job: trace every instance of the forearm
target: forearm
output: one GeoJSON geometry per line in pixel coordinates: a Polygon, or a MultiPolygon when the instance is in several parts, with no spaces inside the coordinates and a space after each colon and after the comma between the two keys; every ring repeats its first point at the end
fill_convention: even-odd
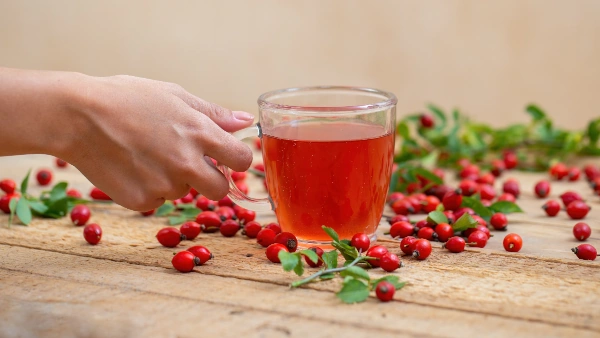
{"type": "Polygon", "coordinates": [[[86,125],[85,117],[81,114],[77,114],[80,94],[85,88],[85,75],[67,72],[36,71],[5,68],[0,68],[0,156],[39,153],[60,156],[68,151],[69,147],[76,143],[86,125]]]}

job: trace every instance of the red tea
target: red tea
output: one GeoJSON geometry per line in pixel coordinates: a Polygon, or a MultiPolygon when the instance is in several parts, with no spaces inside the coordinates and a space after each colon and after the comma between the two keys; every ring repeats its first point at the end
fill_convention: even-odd
{"type": "Polygon", "coordinates": [[[369,235],[373,234],[381,218],[389,184],[393,160],[394,134],[389,132],[382,126],[367,124],[341,122],[320,124],[316,123],[301,123],[277,126],[264,135],[262,139],[268,190],[275,205],[275,211],[282,229],[294,233],[299,239],[311,241],[328,241],[329,237],[324,232],[320,226],[325,225],[337,230],[341,238],[349,239],[356,233],[363,232],[369,235]]]}

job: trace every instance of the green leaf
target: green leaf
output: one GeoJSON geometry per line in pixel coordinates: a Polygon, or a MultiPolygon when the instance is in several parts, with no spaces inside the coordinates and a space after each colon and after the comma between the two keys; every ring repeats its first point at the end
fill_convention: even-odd
{"type": "Polygon", "coordinates": [[[198,209],[194,203],[187,203],[183,204],[178,204],[177,207],[179,209],[181,209],[185,211],[189,209],[193,209],[192,210],[196,209],[201,210],[199,209],[198,209]]]}
{"type": "Polygon", "coordinates": [[[278,258],[280,259],[282,267],[283,267],[284,271],[291,271],[300,263],[301,265],[298,255],[281,250],[278,254],[278,258]]]}
{"type": "Polygon", "coordinates": [[[195,219],[202,210],[199,209],[195,207],[193,208],[184,209],[182,212],[182,216],[183,216],[189,219],[195,219]]]}
{"type": "Polygon", "coordinates": [[[463,231],[469,228],[474,228],[478,225],[477,221],[473,219],[471,215],[467,213],[464,213],[452,226],[453,230],[456,231],[463,231]]]}
{"type": "Polygon", "coordinates": [[[443,184],[443,180],[432,172],[426,169],[421,167],[418,167],[414,169],[414,174],[418,176],[420,176],[436,184],[443,184]]]}
{"type": "Polygon", "coordinates": [[[498,212],[506,214],[513,213],[522,213],[523,211],[518,205],[512,202],[508,201],[499,201],[494,203],[488,208],[494,212],[498,212]]]}
{"type": "Polygon", "coordinates": [[[22,181],[20,185],[20,190],[22,195],[25,195],[27,192],[28,184],[31,172],[31,170],[30,168],[26,175],[22,181]]]}
{"type": "Polygon", "coordinates": [[[335,274],[333,273],[326,273],[320,276],[321,281],[322,280],[329,280],[335,278],[335,274]]]}
{"type": "Polygon", "coordinates": [[[441,203],[440,202],[436,208],[436,211],[440,211],[441,212],[445,211],[444,205],[441,203]]]}
{"type": "Polygon", "coordinates": [[[428,109],[434,113],[438,118],[440,120],[441,124],[438,128],[443,129],[446,125],[447,122],[446,117],[443,111],[438,107],[432,104],[428,104],[428,109]]]}
{"type": "Polygon", "coordinates": [[[329,227],[323,225],[322,228],[334,241],[339,242],[339,236],[335,230],[329,227]]]}
{"type": "Polygon", "coordinates": [[[337,264],[338,255],[338,251],[336,250],[331,250],[333,251],[325,252],[322,256],[322,258],[327,268],[330,269],[337,268],[338,262],[337,264]]]}
{"type": "Polygon", "coordinates": [[[474,197],[471,197],[463,196],[463,198],[461,206],[463,207],[467,207],[473,209],[473,211],[481,217],[489,221],[489,219],[492,215],[491,211],[486,207],[483,205],[481,201],[474,197]]]}
{"type": "Polygon", "coordinates": [[[352,261],[358,257],[358,252],[356,248],[349,245],[344,242],[335,242],[335,241],[331,243],[334,248],[338,249],[344,258],[348,261],[352,261]]]}
{"type": "Polygon", "coordinates": [[[299,253],[307,257],[311,262],[316,264],[319,260],[319,256],[312,250],[308,249],[306,249],[299,252],[299,253]]]}
{"type": "Polygon", "coordinates": [[[361,281],[356,279],[350,279],[344,282],[342,289],[335,295],[345,303],[351,304],[352,303],[363,302],[368,298],[369,294],[369,289],[367,285],[361,281]]]}
{"type": "Polygon", "coordinates": [[[300,260],[299,263],[294,267],[294,271],[298,276],[302,276],[304,272],[304,267],[302,262],[300,260]]]}
{"type": "Polygon", "coordinates": [[[175,211],[175,206],[169,201],[166,202],[156,210],[156,216],[164,216],[169,214],[175,211]]]}
{"type": "Polygon", "coordinates": [[[408,126],[406,122],[400,122],[397,126],[397,131],[398,135],[404,139],[410,139],[410,132],[408,126]]]}
{"type": "MultiPolygon", "coordinates": [[[[424,168],[431,169],[436,167],[437,166],[437,162],[439,155],[439,151],[435,150],[433,151],[432,151],[427,155],[425,157],[421,158],[421,164],[424,168]]],[[[434,174],[436,177],[438,176],[434,174]]],[[[437,183],[440,184],[442,183],[437,183]]]]}
{"type": "Polygon", "coordinates": [[[390,181],[389,190],[388,190],[391,194],[391,192],[395,192],[397,188],[399,176],[399,171],[397,170],[392,173],[390,181]]]}
{"type": "Polygon", "coordinates": [[[546,115],[537,105],[531,104],[526,107],[526,112],[530,114],[532,117],[534,121],[538,121],[542,120],[546,118],[546,115]]]}
{"type": "Polygon", "coordinates": [[[370,277],[366,270],[358,266],[354,265],[355,266],[350,266],[348,267],[344,270],[340,272],[340,276],[344,277],[349,276],[355,277],[355,278],[359,279],[363,279],[369,282],[370,278],[370,277]]]}
{"type": "Polygon", "coordinates": [[[8,224],[10,228],[10,224],[11,225],[14,218],[14,216],[16,212],[16,208],[18,201],[18,199],[16,198],[11,198],[9,202],[10,215],[9,216],[9,222],[8,224]]]}
{"type": "Polygon", "coordinates": [[[68,198],[65,198],[54,201],[51,200],[45,201],[47,206],[48,206],[48,210],[43,214],[44,217],[59,218],[64,217],[68,212],[68,198]]]}
{"type": "Polygon", "coordinates": [[[50,199],[51,203],[67,197],[66,193],[66,189],[69,183],[65,182],[60,182],[54,186],[50,192],[50,199]]]}
{"type": "Polygon", "coordinates": [[[48,207],[43,203],[38,201],[34,201],[30,200],[29,203],[30,206],[32,210],[41,215],[45,214],[48,210],[48,207]]]}
{"type": "Polygon", "coordinates": [[[168,218],[169,225],[178,225],[183,223],[187,221],[189,219],[184,215],[179,215],[177,216],[172,216],[168,218]]]}
{"type": "Polygon", "coordinates": [[[437,224],[435,225],[442,223],[448,223],[448,219],[444,213],[440,211],[433,211],[428,214],[427,218],[427,222],[431,224],[437,224]]]}
{"type": "Polygon", "coordinates": [[[20,198],[17,203],[16,206],[16,214],[24,225],[29,225],[29,224],[32,220],[32,214],[31,209],[30,209],[28,200],[25,198],[20,198]]]}
{"type": "Polygon", "coordinates": [[[600,119],[595,119],[597,120],[593,120],[588,124],[587,131],[587,135],[590,141],[590,144],[595,145],[598,141],[600,137],[600,119]]]}

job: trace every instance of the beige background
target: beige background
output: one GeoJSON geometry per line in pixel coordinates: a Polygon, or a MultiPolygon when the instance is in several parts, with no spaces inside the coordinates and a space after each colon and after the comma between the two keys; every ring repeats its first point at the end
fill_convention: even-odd
{"type": "Polygon", "coordinates": [[[129,74],[179,83],[195,94],[234,109],[243,109],[255,112],[256,97],[262,92],[283,87],[319,84],[335,84],[372,86],[393,91],[399,98],[399,114],[420,110],[428,100],[449,108],[456,106],[484,121],[502,125],[524,119],[523,108],[527,102],[539,102],[562,126],[580,129],[590,118],[599,116],[600,76],[600,0],[530,1],[511,0],[497,1],[390,1],[141,1],[22,1],[0,0],[0,65],[28,68],[74,70],[95,75],[129,74]]]}

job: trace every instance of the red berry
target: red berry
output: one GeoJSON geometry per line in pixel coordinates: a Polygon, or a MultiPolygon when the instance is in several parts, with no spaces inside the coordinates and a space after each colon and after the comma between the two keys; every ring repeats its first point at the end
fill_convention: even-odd
{"type": "Polygon", "coordinates": [[[226,196],[217,202],[218,206],[222,206],[233,207],[234,203],[233,202],[229,197],[230,196],[226,196]]]}
{"type": "Polygon", "coordinates": [[[408,237],[404,237],[400,243],[400,248],[404,253],[411,256],[414,250],[414,245],[418,239],[412,236],[406,236],[408,237]]]}
{"type": "Polygon", "coordinates": [[[454,213],[455,217],[458,219],[464,215],[466,213],[471,215],[475,215],[475,211],[472,209],[468,207],[464,207],[457,209],[454,213]]]}
{"type": "Polygon", "coordinates": [[[140,212],[142,216],[147,217],[153,215],[155,213],[155,209],[150,209],[152,210],[141,212],[140,212]]]}
{"type": "Polygon", "coordinates": [[[456,220],[457,218],[454,213],[453,211],[447,210],[443,212],[447,219],[449,224],[453,224],[456,220]]]}
{"type": "Polygon", "coordinates": [[[506,251],[511,252],[519,252],[522,247],[522,243],[523,245],[522,238],[517,234],[511,233],[507,235],[506,235],[503,241],[503,245],[506,251]]]}
{"type": "Polygon", "coordinates": [[[486,207],[490,207],[492,204],[491,200],[486,199],[482,199],[481,201],[482,205],[484,205],[486,207]]]}
{"type": "Polygon", "coordinates": [[[178,245],[181,241],[186,239],[185,235],[182,234],[178,228],[172,227],[167,227],[162,229],[157,233],[156,237],[160,244],[166,247],[174,247],[178,245]]]}
{"type": "Polygon", "coordinates": [[[414,245],[413,257],[417,258],[419,260],[423,260],[427,258],[431,253],[432,249],[431,245],[429,241],[425,239],[418,239],[414,245]]]}
{"type": "Polygon", "coordinates": [[[241,208],[236,210],[236,215],[239,220],[243,223],[247,223],[255,220],[256,216],[256,212],[248,209],[241,208]]]}
{"type": "Polygon", "coordinates": [[[358,233],[354,235],[353,236],[351,240],[351,246],[355,247],[359,252],[364,253],[369,249],[370,245],[370,239],[366,234],[362,233],[358,233]]]}
{"type": "Polygon", "coordinates": [[[108,201],[112,200],[108,195],[98,188],[95,187],[94,186],[90,192],[90,197],[95,200],[103,200],[108,201]]]}
{"type": "Polygon", "coordinates": [[[490,173],[487,173],[482,175],[475,181],[478,183],[484,185],[489,185],[493,186],[495,181],[495,177],[494,175],[490,173]]]}
{"type": "Polygon", "coordinates": [[[282,232],[282,230],[279,224],[273,222],[268,224],[264,227],[267,229],[270,229],[274,231],[276,235],[282,232]]]}
{"type": "Polygon", "coordinates": [[[375,292],[378,299],[383,302],[387,302],[393,299],[393,298],[395,291],[395,286],[391,283],[385,280],[378,283],[375,289],[375,292]]]}
{"type": "Polygon", "coordinates": [[[199,194],[197,190],[195,188],[191,187],[189,193],[192,194],[192,195],[195,199],[199,194]]]}
{"type": "Polygon", "coordinates": [[[396,215],[392,217],[391,217],[388,222],[390,225],[394,225],[393,224],[401,221],[408,222],[409,222],[409,218],[405,215],[396,215]]]}
{"type": "Polygon", "coordinates": [[[576,201],[583,201],[583,199],[578,193],[571,191],[567,191],[559,196],[561,199],[565,207],[567,207],[571,202],[576,201]]]}
{"type": "Polygon", "coordinates": [[[506,151],[508,152],[504,152],[503,158],[506,169],[512,169],[516,167],[518,163],[518,160],[516,155],[514,152],[506,151]]]}
{"type": "Polygon", "coordinates": [[[13,193],[12,194],[8,194],[0,197],[0,210],[7,214],[10,214],[10,200],[14,199],[12,198],[17,198],[17,200],[19,196],[17,194],[13,193]]]}
{"type": "Polygon", "coordinates": [[[385,254],[388,253],[388,249],[386,247],[379,245],[377,245],[372,247],[367,251],[366,256],[376,258],[378,259],[368,260],[369,264],[373,266],[374,267],[379,267],[380,265],[380,261],[385,254]]]}
{"type": "Polygon", "coordinates": [[[436,196],[427,196],[423,202],[422,201],[423,206],[423,210],[425,213],[429,213],[435,210],[441,202],[440,201],[436,196]]]}
{"type": "Polygon", "coordinates": [[[472,218],[480,225],[484,227],[487,227],[487,222],[481,217],[477,215],[472,215],[472,218]]]}
{"type": "Polygon", "coordinates": [[[590,237],[591,233],[591,229],[588,224],[583,222],[579,222],[574,225],[573,230],[573,234],[576,239],[580,241],[583,241],[590,237]]]}
{"type": "Polygon", "coordinates": [[[278,243],[273,243],[267,247],[266,252],[265,252],[267,257],[271,262],[276,263],[280,263],[280,260],[278,256],[279,252],[283,250],[287,252],[288,250],[286,246],[282,244],[278,243]]]}
{"type": "Polygon", "coordinates": [[[233,219],[237,219],[235,212],[232,207],[224,206],[219,206],[215,211],[216,214],[220,216],[221,221],[229,220],[233,219]]]}
{"type": "Polygon", "coordinates": [[[193,246],[187,249],[187,251],[191,252],[193,255],[199,258],[197,265],[201,265],[205,263],[214,257],[207,247],[206,249],[206,247],[199,245],[195,246],[193,246]]]}
{"type": "Polygon", "coordinates": [[[222,221],[221,220],[220,216],[216,213],[212,211],[204,211],[199,213],[195,221],[203,227],[204,232],[214,232],[218,231],[222,221]]]}
{"type": "Polygon", "coordinates": [[[418,232],[418,230],[419,230],[426,227],[433,227],[433,224],[429,224],[428,220],[426,219],[418,221],[415,225],[415,231],[418,232]]]}
{"type": "Polygon", "coordinates": [[[457,189],[457,190],[447,192],[444,196],[442,200],[442,204],[444,205],[445,210],[456,210],[461,207],[462,202],[462,198],[461,191],[457,189]]]}
{"type": "Polygon", "coordinates": [[[242,234],[245,235],[250,238],[256,238],[257,234],[262,230],[262,227],[258,222],[252,221],[245,224],[243,229],[242,234]]]}
{"type": "Polygon", "coordinates": [[[1,181],[0,182],[0,190],[4,191],[7,195],[10,194],[11,194],[15,191],[16,187],[16,184],[14,180],[10,179],[5,179],[1,181]]]}
{"type": "Polygon", "coordinates": [[[236,221],[232,220],[226,220],[220,225],[219,229],[220,233],[225,237],[232,237],[236,235],[236,234],[241,228],[240,224],[236,221]]]}
{"type": "Polygon", "coordinates": [[[476,180],[479,176],[480,170],[478,166],[473,164],[470,164],[466,166],[460,171],[459,176],[464,179],[476,180]]]}
{"type": "Polygon", "coordinates": [[[180,226],[180,232],[185,236],[187,240],[192,240],[196,238],[201,232],[201,225],[195,222],[189,221],[184,223],[180,226]]]}
{"type": "Polygon", "coordinates": [[[248,185],[244,182],[242,181],[238,181],[234,183],[239,191],[240,190],[243,193],[247,195],[249,191],[248,185]]]}
{"type": "Polygon", "coordinates": [[[275,242],[276,232],[269,228],[264,228],[258,232],[256,239],[257,239],[257,243],[264,247],[267,247],[275,242]]]}
{"type": "Polygon", "coordinates": [[[590,164],[589,164],[584,167],[584,172],[586,176],[586,177],[589,181],[593,180],[598,177],[600,177],[600,168],[590,164]]]}
{"type": "Polygon", "coordinates": [[[440,242],[446,242],[449,238],[453,236],[454,232],[452,226],[446,223],[441,223],[436,226],[435,231],[437,238],[440,242]]]}
{"type": "Polygon", "coordinates": [[[476,230],[469,235],[467,240],[469,245],[478,247],[483,248],[486,246],[488,239],[489,238],[487,234],[482,231],[478,230],[476,230]]]}
{"type": "Polygon", "coordinates": [[[100,226],[97,224],[93,223],[85,226],[83,230],[83,235],[85,240],[90,244],[95,245],[99,243],[101,239],[102,235],[102,230],[100,226]]]}
{"type": "Polygon", "coordinates": [[[275,243],[279,243],[287,247],[288,251],[291,252],[295,252],[297,249],[298,245],[298,241],[295,235],[289,232],[282,232],[278,234],[277,234],[275,238],[275,243]]]}
{"type": "Polygon", "coordinates": [[[405,195],[399,192],[394,192],[390,194],[389,193],[387,200],[388,204],[390,204],[391,205],[394,201],[399,200],[405,198],[405,195]]]}
{"type": "Polygon", "coordinates": [[[89,219],[91,215],[91,211],[90,210],[87,206],[83,205],[79,204],[81,205],[77,205],[71,210],[70,217],[74,225],[81,226],[86,224],[89,219]]]}
{"type": "Polygon", "coordinates": [[[579,259],[586,260],[595,260],[598,255],[597,254],[597,250],[592,245],[588,244],[582,244],[574,248],[570,249],[576,254],[579,259]]]}
{"type": "Polygon", "coordinates": [[[550,184],[547,180],[542,180],[535,185],[534,190],[538,198],[544,198],[548,196],[550,192],[550,184]]]}
{"type": "Polygon", "coordinates": [[[413,235],[415,232],[415,227],[411,224],[408,222],[402,221],[393,224],[390,229],[390,236],[393,238],[402,238],[413,235]]]}
{"type": "Polygon", "coordinates": [[[574,201],[568,204],[566,211],[570,218],[575,219],[581,219],[585,218],[585,217],[591,208],[584,202],[582,201],[574,201]]]}
{"type": "Polygon", "coordinates": [[[560,210],[560,204],[557,202],[553,200],[551,200],[547,202],[541,207],[543,208],[548,216],[553,217],[557,215],[560,210]]]}
{"type": "Polygon", "coordinates": [[[245,180],[247,176],[247,173],[245,172],[240,172],[232,171],[231,174],[231,178],[236,182],[245,180]]]}
{"type": "Polygon", "coordinates": [[[307,264],[311,267],[318,267],[322,265],[323,265],[322,254],[323,256],[324,252],[320,247],[310,247],[309,250],[311,250],[316,253],[319,258],[318,262],[316,263],[315,263],[308,258],[308,256],[304,256],[304,258],[307,264]]]}
{"type": "Polygon", "coordinates": [[[56,166],[60,168],[64,168],[68,166],[68,163],[65,161],[59,158],[56,158],[56,166]]]}
{"type": "Polygon", "coordinates": [[[579,180],[581,172],[579,168],[575,167],[569,168],[567,176],[569,181],[575,181],[579,180]]]}
{"type": "Polygon", "coordinates": [[[484,184],[480,185],[479,184],[478,190],[482,200],[491,200],[495,198],[496,196],[496,191],[492,185],[484,184]]]}
{"type": "Polygon", "coordinates": [[[513,195],[517,199],[520,193],[519,183],[515,180],[514,179],[510,179],[506,181],[505,181],[503,185],[503,190],[505,193],[509,193],[513,195]]]}
{"type": "Polygon", "coordinates": [[[460,158],[456,163],[460,169],[462,169],[466,167],[472,163],[466,158],[460,158]]]}
{"type": "Polygon", "coordinates": [[[52,173],[50,170],[44,169],[42,169],[37,172],[36,178],[39,184],[39,185],[44,186],[48,185],[51,182],[52,178],[52,173]]]}
{"type": "Polygon", "coordinates": [[[256,138],[254,141],[255,148],[258,150],[261,150],[262,149],[262,145],[261,140],[260,138],[256,138]]]}
{"type": "Polygon", "coordinates": [[[184,196],[180,198],[181,203],[188,204],[193,202],[194,198],[193,194],[189,193],[184,196]]]}
{"type": "Polygon", "coordinates": [[[417,214],[421,212],[422,206],[421,200],[420,200],[414,196],[411,196],[406,198],[406,200],[411,204],[412,208],[412,213],[417,214]]]}
{"type": "Polygon", "coordinates": [[[424,227],[419,230],[417,234],[417,237],[422,239],[433,240],[434,236],[434,232],[435,233],[433,229],[429,227],[424,227]]]}
{"type": "Polygon", "coordinates": [[[66,191],[66,195],[71,197],[78,198],[82,198],[82,194],[76,189],[72,188],[73,189],[69,189],[66,191]]]}
{"type": "Polygon", "coordinates": [[[491,172],[495,177],[499,177],[506,168],[504,161],[497,159],[496,159],[492,161],[492,167],[491,172]]]}
{"type": "Polygon", "coordinates": [[[424,113],[420,115],[420,119],[421,127],[426,128],[431,128],[434,126],[434,122],[433,118],[430,114],[426,113],[424,113]]]}
{"type": "Polygon", "coordinates": [[[502,213],[496,213],[491,217],[490,222],[490,224],[497,230],[505,230],[507,226],[508,222],[507,217],[502,213]]]}
{"type": "Polygon", "coordinates": [[[391,206],[391,207],[394,211],[397,214],[403,215],[407,215],[410,213],[414,213],[414,210],[412,204],[406,198],[404,199],[398,200],[394,202],[391,206]]]}
{"type": "Polygon", "coordinates": [[[478,185],[476,182],[469,180],[462,180],[460,183],[458,188],[461,190],[463,196],[471,196],[476,193],[478,189],[478,185]]]}
{"type": "Polygon", "coordinates": [[[448,239],[448,240],[443,246],[451,252],[455,253],[459,253],[463,251],[464,251],[465,245],[466,244],[464,239],[463,238],[458,236],[455,236],[448,239]]]}
{"type": "Polygon", "coordinates": [[[211,200],[204,196],[199,196],[196,201],[196,207],[204,211],[209,211],[215,210],[216,206],[216,202],[211,200]]]}
{"type": "Polygon", "coordinates": [[[561,180],[568,175],[568,168],[562,163],[555,163],[550,169],[550,176],[558,180],[561,180]]]}
{"type": "Polygon", "coordinates": [[[172,260],[172,264],[175,269],[181,272],[187,273],[192,271],[196,265],[200,265],[199,262],[201,260],[192,253],[188,251],[182,251],[173,256],[172,260]]]}
{"type": "Polygon", "coordinates": [[[382,256],[382,257],[380,261],[380,267],[384,270],[388,272],[392,272],[399,268],[400,266],[400,260],[399,258],[396,254],[389,252],[382,256]]]}
{"type": "Polygon", "coordinates": [[[501,201],[516,202],[516,198],[513,194],[505,192],[498,197],[497,201],[501,201]]]}

